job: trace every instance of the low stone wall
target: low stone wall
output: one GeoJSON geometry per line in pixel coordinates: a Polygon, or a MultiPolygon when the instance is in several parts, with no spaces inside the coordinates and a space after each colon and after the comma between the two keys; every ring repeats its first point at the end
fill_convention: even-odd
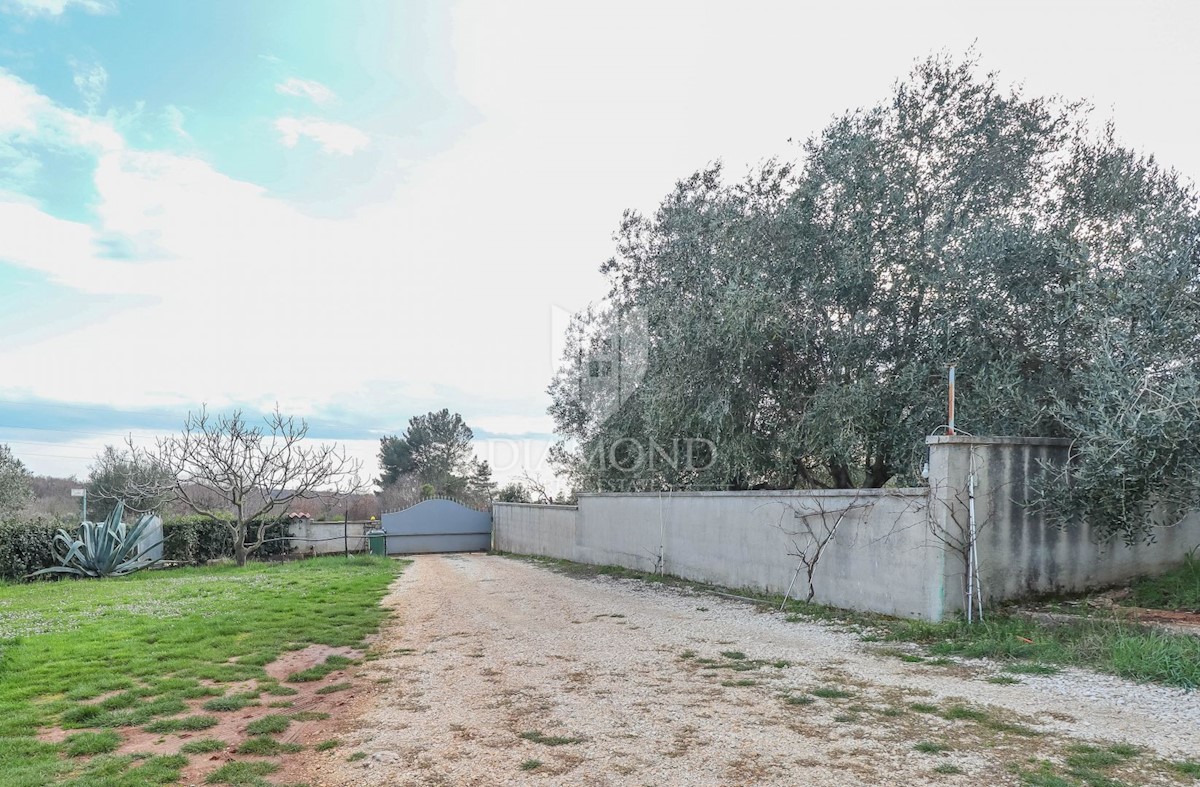
{"type": "Polygon", "coordinates": [[[839,607],[936,621],[965,609],[966,567],[965,546],[969,541],[970,477],[974,477],[976,548],[985,604],[1049,593],[1080,592],[1167,570],[1200,544],[1200,515],[1194,515],[1176,527],[1159,529],[1153,542],[1127,546],[1118,539],[1102,540],[1085,524],[1059,530],[1028,509],[1034,479],[1045,463],[1065,462],[1068,445],[1062,439],[946,436],[929,438],[929,487],[917,489],[667,493],[663,494],[581,494],[577,507],[496,503],[494,510],[494,546],[498,550],[665,573],[734,588],[783,593],[795,579],[792,595],[804,598],[809,589],[796,552],[812,553],[816,539],[804,532],[803,522],[813,524],[817,535],[843,511],[844,516],[815,571],[815,601],[839,607]]]}
{"type": "Polygon", "coordinates": [[[351,553],[366,553],[370,547],[364,532],[376,525],[352,522],[347,526],[339,522],[323,522],[303,520],[294,520],[289,526],[293,553],[301,555],[343,554],[347,547],[351,553]]]}
{"type": "Polygon", "coordinates": [[[792,595],[808,596],[807,577],[795,552],[816,547],[816,539],[806,533],[804,522],[811,522],[818,538],[842,516],[816,567],[815,602],[909,617],[936,619],[942,614],[943,550],[927,535],[925,489],[891,490],[724,492],[580,495],[578,508],[504,504],[494,506],[495,547],[499,550],[666,573],[688,579],[731,587],[784,594],[793,583],[792,595]]]}

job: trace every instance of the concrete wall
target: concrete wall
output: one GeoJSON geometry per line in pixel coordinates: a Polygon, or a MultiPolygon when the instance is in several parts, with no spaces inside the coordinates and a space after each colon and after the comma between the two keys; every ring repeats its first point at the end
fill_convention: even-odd
{"type": "MultiPolygon", "coordinates": [[[[801,561],[788,553],[815,546],[796,515],[807,514],[819,534],[844,511],[845,516],[820,560],[815,574],[816,602],[916,618],[939,619],[942,614],[943,551],[927,530],[927,494],[925,489],[892,490],[724,492],[580,495],[578,508],[499,504],[494,509],[495,549],[647,571],[657,570],[661,556],[664,573],[728,587],[785,593],[801,561]]],[[[808,594],[803,570],[792,593],[803,598],[808,594]]]]}
{"type": "MultiPolygon", "coordinates": [[[[847,511],[815,573],[816,601],[835,606],[938,621],[965,608],[965,548],[968,541],[968,478],[974,473],[977,546],[984,601],[990,603],[1045,593],[1079,592],[1166,570],[1182,561],[1184,553],[1200,544],[1200,515],[1194,515],[1178,527],[1159,530],[1155,543],[1126,546],[1120,539],[1103,541],[1085,524],[1059,530],[1025,507],[1043,462],[1063,463],[1069,446],[1064,440],[1033,438],[929,437],[929,487],[922,489],[740,492],[685,492],[654,494],[585,494],[577,507],[507,504],[494,505],[494,547],[498,550],[650,571],[661,569],[679,577],[731,587],[783,593],[796,575],[799,559],[789,553],[814,544],[802,534],[798,515],[826,511],[825,522],[847,511]]],[[[802,571],[792,594],[803,599],[808,592],[802,571]]],[[[820,529],[821,517],[807,519],[820,529]]]]}
{"type": "Polygon", "coordinates": [[[510,503],[493,503],[493,548],[500,551],[565,559],[575,560],[576,526],[579,508],[572,506],[543,505],[510,503]]]}
{"type": "Polygon", "coordinates": [[[163,526],[161,517],[154,515],[151,519],[141,540],[138,547],[138,555],[152,560],[162,560],[164,553],[164,537],[163,526]]]}
{"type": "MultiPolygon", "coordinates": [[[[1120,538],[1103,540],[1085,523],[1059,529],[1025,507],[1033,494],[1032,485],[1046,463],[1060,467],[1066,460],[1070,441],[1040,438],[942,436],[929,438],[931,509],[934,531],[951,536],[964,533],[968,522],[968,478],[974,468],[976,480],[975,500],[980,574],[985,601],[997,601],[1048,593],[1079,592],[1166,570],[1181,562],[1184,553],[1200,544],[1200,518],[1194,514],[1180,526],[1157,530],[1155,543],[1126,546],[1120,538]]],[[[964,609],[965,564],[957,550],[952,549],[946,560],[947,609],[964,609]]]]}
{"type": "MultiPolygon", "coordinates": [[[[301,519],[292,521],[289,527],[293,550],[298,555],[344,554],[346,542],[343,537],[347,527],[338,522],[317,522],[301,519]]],[[[362,553],[368,551],[368,543],[364,534],[372,525],[355,522],[348,524],[348,546],[351,553],[362,553]]]]}

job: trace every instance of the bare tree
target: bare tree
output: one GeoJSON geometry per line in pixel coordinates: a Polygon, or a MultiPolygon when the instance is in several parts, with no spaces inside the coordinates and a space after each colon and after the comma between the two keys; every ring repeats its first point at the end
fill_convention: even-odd
{"type": "Polygon", "coordinates": [[[309,425],[304,420],[282,415],[278,409],[264,418],[264,425],[250,425],[239,410],[227,415],[210,415],[204,407],[197,413],[189,413],[181,434],[158,440],[150,458],[169,476],[171,494],[191,511],[229,528],[234,541],[235,559],[240,566],[263,544],[270,514],[285,511],[296,501],[326,496],[342,496],[362,491],[364,484],[360,477],[361,461],[349,457],[337,444],[305,445],[309,425]],[[213,499],[222,501],[219,509],[206,501],[213,499]]]}
{"type": "Polygon", "coordinates": [[[548,505],[555,503],[554,496],[550,493],[547,482],[542,479],[540,473],[532,474],[526,469],[520,477],[520,482],[530,494],[534,498],[534,502],[548,505]]]}
{"type": "Polygon", "coordinates": [[[363,521],[371,519],[379,519],[381,515],[380,501],[374,493],[368,492],[361,492],[342,499],[342,504],[345,508],[347,516],[350,521],[363,521]]]}
{"type": "Polygon", "coordinates": [[[1012,481],[1001,483],[990,482],[987,491],[987,507],[981,510],[976,507],[977,471],[977,458],[972,454],[966,480],[960,487],[947,478],[929,478],[929,507],[926,518],[930,537],[941,544],[945,551],[956,556],[962,565],[961,582],[967,623],[983,619],[985,603],[983,578],[978,553],[979,535],[991,526],[995,514],[996,500],[1010,498],[1014,491],[1012,481]]]}
{"type": "Polygon", "coordinates": [[[806,603],[812,601],[815,595],[815,575],[820,561],[830,543],[834,540],[839,528],[851,511],[873,507],[877,500],[871,499],[860,502],[860,496],[855,496],[850,503],[829,507],[821,497],[806,498],[804,508],[790,501],[777,501],[786,508],[778,526],[790,539],[794,549],[788,555],[799,558],[800,562],[783,601],[784,606],[801,569],[805,571],[808,588],[806,603]],[[784,525],[784,517],[790,510],[797,525],[794,529],[784,525]]]}
{"type": "Polygon", "coordinates": [[[30,516],[45,516],[65,522],[78,519],[80,514],[80,502],[70,496],[70,490],[79,486],[79,481],[73,477],[63,478],[48,476],[30,476],[29,481],[34,498],[24,508],[24,513],[30,516]]]}

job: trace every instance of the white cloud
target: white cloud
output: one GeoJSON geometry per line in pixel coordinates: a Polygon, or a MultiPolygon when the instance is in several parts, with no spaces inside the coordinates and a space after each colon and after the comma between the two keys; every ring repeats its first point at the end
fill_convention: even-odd
{"type": "Polygon", "coordinates": [[[469,425],[476,430],[482,430],[500,436],[504,435],[549,434],[553,431],[553,421],[548,415],[484,415],[475,417],[470,421],[469,425]]]}
{"type": "Polygon", "coordinates": [[[101,64],[84,65],[72,61],[73,79],[74,85],[83,98],[89,112],[95,113],[104,95],[107,87],[108,74],[101,64]]]}
{"type": "Polygon", "coordinates": [[[124,142],[119,133],[106,121],[82,115],[53,103],[29,84],[0,68],[0,140],[9,139],[26,142],[33,141],[52,146],[85,148],[93,151],[112,150],[123,147],[124,142]]]}
{"type": "Polygon", "coordinates": [[[27,201],[0,201],[0,254],[0,259],[47,275],[53,281],[92,293],[122,294],[129,291],[131,282],[121,275],[116,263],[96,258],[96,233],[87,225],[54,218],[27,201]]]}
{"type": "Polygon", "coordinates": [[[38,117],[53,109],[52,104],[29,84],[8,74],[0,68],[0,137],[17,136],[29,136],[37,133],[38,117]]]}
{"type": "Polygon", "coordinates": [[[96,14],[112,12],[116,10],[116,0],[6,0],[1,6],[6,10],[13,10],[31,16],[40,15],[57,16],[61,15],[71,6],[77,7],[86,12],[96,14]]]}
{"type": "Polygon", "coordinates": [[[319,82],[291,77],[275,86],[276,91],[281,94],[308,99],[319,105],[323,105],[332,101],[337,97],[331,89],[319,82]]]}
{"type": "Polygon", "coordinates": [[[184,127],[185,116],[182,110],[178,107],[172,104],[166,106],[163,112],[163,116],[169,129],[181,138],[190,141],[191,137],[184,127]]]}
{"type": "Polygon", "coordinates": [[[306,137],[319,144],[324,152],[337,155],[351,155],[367,146],[370,140],[364,132],[350,125],[312,118],[280,117],[275,122],[275,128],[280,133],[283,144],[288,147],[294,147],[302,137],[306,137]]]}
{"type": "Polygon", "coordinates": [[[315,219],[255,185],[226,176],[198,157],[129,148],[113,128],[58,106],[16,78],[0,74],[0,135],[61,140],[96,156],[94,221],[69,221],[49,215],[34,202],[0,196],[0,258],[97,297],[138,295],[141,301],[82,331],[0,345],[0,365],[7,380],[22,380],[22,395],[69,401],[84,397],[125,407],[207,401],[215,407],[231,402],[270,406],[277,400],[295,403],[301,415],[335,402],[357,413],[379,412],[379,431],[400,429],[408,414],[396,418],[397,396],[426,409],[452,404],[470,417],[469,400],[513,401],[528,384],[528,375],[501,375],[511,363],[483,348],[477,320],[491,320],[497,281],[480,290],[458,291],[469,275],[463,261],[448,265],[437,250],[439,240],[425,215],[412,209],[408,199],[379,206],[342,220],[315,219]],[[106,258],[104,240],[118,237],[141,255],[133,262],[106,258]],[[115,351],[122,358],[139,358],[146,375],[110,375],[115,351]],[[377,331],[370,313],[387,301],[390,315],[380,343],[363,339],[377,331]],[[104,390],[80,394],[77,380],[95,375],[109,378],[104,390]],[[48,357],[74,358],[69,370],[44,363],[48,357]],[[497,377],[486,393],[476,390],[479,374],[497,377]],[[445,351],[445,347],[478,347],[462,355],[445,351]],[[487,353],[486,363],[470,359],[473,352],[487,353]]]}
{"type": "Polygon", "coordinates": [[[37,177],[42,170],[42,162],[37,158],[5,142],[0,142],[0,191],[9,191],[20,193],[34,183],[37,177]]]}

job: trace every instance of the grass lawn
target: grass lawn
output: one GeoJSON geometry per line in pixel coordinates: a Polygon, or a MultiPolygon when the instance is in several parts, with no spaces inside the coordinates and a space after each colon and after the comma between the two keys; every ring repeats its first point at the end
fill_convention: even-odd
{"type": "MultiPolygon", "coordinates": [[[[1200,637],[1164,633],[1133,625],[1103,611],[1079,615],[1076,623],[1046,625],[997,613],[983,623],[970,626],[960,621],[931,624],[899,620],[887,625],[888,639],[916,641],[926,645],[932,654],[980,657],[1018,661],[1009,671],[1030,674],[1054,670],[1045,664],[1084,666],[1136,680],[1189,688],[1200,688],[1200,637]]],[[[1175,610],[1200,610],[1200,561],[1189,555],[1181,566],[1158,576],[1140,579],[1131,584],[1128,603],[1141,607],[1175,610]]]]}
{"type": "Polygon", "coordinates": [[[1200,556],[1190,553],[1181,567],[1160,576],[1142,579],[1132,584],[1129,603],[1137,607],[1200,612],[1200,556]]]}
{"type": "Polygon", "coordinates": [[[46,582],[0,586],[0,786],[17,787],[57,784],[116,787],[174,782],[189,759],[185,754],[155,757],[112,753],[121,742],[117,730],[132,727],[202,729],[197,717],[186,717],[184,701],[224,695],[223,684],[254,680],[265,693],[278,686],[263,669],[283,652],[314,644],[360,647],[365,636],[377,630],[386,613],[377,604],[401,566],[387,559],[336,557],[284,563],[142,572],[124,579],[46,582]],[[38,740],[37,732],[58,727],[76,732],[60,745],[38,740]]]}
{"type": "Polygon", "coordinates": [[[1044,674],[1056,671],[1051,665],[1081,666],[1135,680],[1188,688],[1200,688],[1200,638],[1149,631],[1107,615],[1080,616],[1079,622],[1049,626],[996,613],[983,623],[967,624],[958,620],[932,624],[915,621],[888,621],[883,627],[885,640],[920,642],[932,655],[953,655],[1013,662],[1011,671],[1020,674],[1044,674]]]}

